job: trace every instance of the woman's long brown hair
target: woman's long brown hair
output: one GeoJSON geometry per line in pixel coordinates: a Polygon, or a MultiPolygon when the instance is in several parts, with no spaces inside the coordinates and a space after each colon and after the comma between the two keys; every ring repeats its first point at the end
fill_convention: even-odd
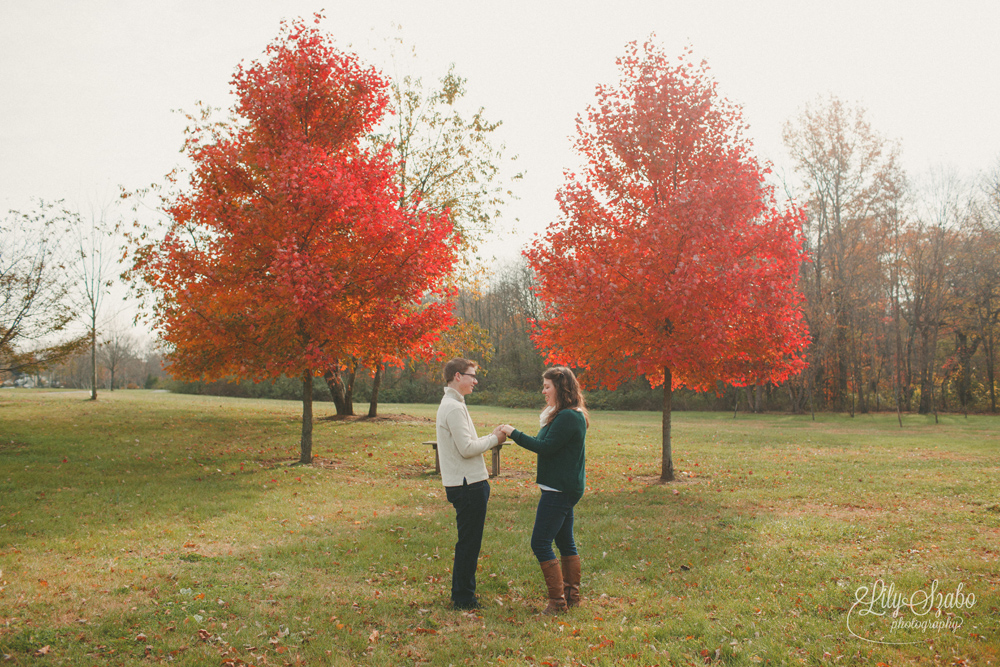
{"type": "Polygon", "coordinates": [[[585,400],[575,376],[569,368],[562,366],[558,366],[547,369],[542,377],[551,381],[556,390],[556,407],[549,416],[547,423],[551,423],[560,410],[567,409],[579,409],[583,414],[589,427],[589,414],[585,405],[585,400]]]}

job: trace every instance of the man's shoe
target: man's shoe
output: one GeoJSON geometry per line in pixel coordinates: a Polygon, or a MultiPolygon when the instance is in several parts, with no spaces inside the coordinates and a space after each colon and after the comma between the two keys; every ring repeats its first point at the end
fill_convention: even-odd
{"type": "Polygon", "coordinates": [[[476,610],[481,609],[478,599],[474,599],[471,601],[462,602],[456,601],[452,601],[453,608],[457,610],[476,610]]]}

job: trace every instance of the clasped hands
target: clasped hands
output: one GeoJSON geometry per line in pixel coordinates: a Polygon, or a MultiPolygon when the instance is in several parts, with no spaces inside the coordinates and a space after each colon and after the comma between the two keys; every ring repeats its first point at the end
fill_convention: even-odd
{"type": "Polygon", "coordinates": [[[492,434],[496,436],[498,440],[497,448],[501,447],[504,443],[509,435],[515,430],[510,424],[500,424],[493,430],[492,434]]]}

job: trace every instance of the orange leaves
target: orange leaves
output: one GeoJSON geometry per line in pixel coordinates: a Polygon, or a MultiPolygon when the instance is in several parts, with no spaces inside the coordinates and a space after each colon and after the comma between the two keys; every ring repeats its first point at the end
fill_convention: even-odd
{"type": "Polygon", "coordinates": [[[603,635],[600,635],[600,642],[596,644],[589,646],[589,650],[593,651],[597,651],[605,648],[609,648],[614,646],[615,644],[614,640],[612,640],[603,635]]]}
{"type": "Polygon", "coordinates": [[[195,121],[185,148],[194,167],[185,187],[162,201],[172,223],[161,241],[137,240],[131,274],[156,296],[155,317],[159,335],[173,350],[168,359],[173,375],[211,380],[226,376],[259,380],[285,375],[293,378],[334,366],[341,357],[403,354],[428,348],[436,332],[451,324],[444,281],[455,260],[457,242],[447,215],[401,209],[395,166],[388,148],[370,148],[367,135],[382,118],[388,102],[388,82],[354,55],[340,52],[318,28],[298,21],[285,24],[263,59],[237,68],[232,84],[237,100],[233,122],[212,122],[207,115],[195,121]]]}
{"type": "Polygon", "coordinates": [[[538,294],[546,305],[546,317],[537,324],[533,338],[548,351],[547,361],[586,367],[584,383],[614,387],[628,379],[643,375],[655,386],[663,382],[665,368],[671,368],[672,386],[708,390],[719,380],[742,383],[775,381],[800,368],[806,337],[796,285],[801,255],[799,233],[802,212],[779,208],[773,188],[764,181],[765,168],[756,163],[739,109],[720,96],[706,65],[668,59],[651,41],[642,46],[633,43],[619,61],[620,82],[599,87],[596,100],[579,124],[575,146],[587,164],[583,174],[570,174],[558,197],[562,216],[524,253],[539,279],[538,294]]]}

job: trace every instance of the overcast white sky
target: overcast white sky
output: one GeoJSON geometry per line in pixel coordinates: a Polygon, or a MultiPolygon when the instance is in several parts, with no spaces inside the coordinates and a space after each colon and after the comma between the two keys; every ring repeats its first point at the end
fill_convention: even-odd
{"type": "Polygon", "coordinates": [[[324,29],[378,67],[388,68],[386,39],[398,34],[418,50],[418,71],[430,80],[441,76],[451,62],[468,81],[468,100],[503,122],[503,138],[525,176],[509,218],[519,218],[517,236],[506,239],[511,251],[556,217],[554,194],[573,158],[568,150],[574,119],[592,101],[595,84],[614,80],[614,61],[627,41],[644,39],[653,31],[669,53],[678,53],[688,44],[711,65],[724,95],[743,106],[760,155],[786,171],[791,169],[780,139],[782,125],[818,95],[832,94],[867,107],[875,130],[902,143],[905,166],[914,175],[938,165],[970,173],[992,165],[1000,154],[1000,2],[994,1],[633,0],[595,1],[508,0],[504,2],[384,0],[305,2],[295,0],[0,0],[0,210],[29,208],[32,198],[61,199],[78,208],[116,195],[119,184],[131,189],[159,181],[179,162],[184,120],[174,109],[194,110],[196,101],[229,107],[229,79],[237,62],[255,59],[277,34],[279,21],[325,10],[324,29]]]}

